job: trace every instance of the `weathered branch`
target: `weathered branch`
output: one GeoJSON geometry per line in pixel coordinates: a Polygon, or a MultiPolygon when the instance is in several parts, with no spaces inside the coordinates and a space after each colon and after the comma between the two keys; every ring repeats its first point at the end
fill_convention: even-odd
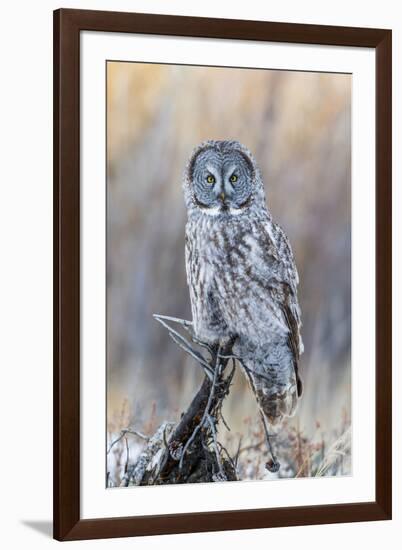
{"type": "Polygon", "coordinates": [[[203,382],[176,426],[171,428],[167,438],[165,431],[160,429],[150,440],[134,466],[129,468],[122,484],[156,484],[198,482],[228,480],[237,480],[236,472],[233,461],[218,440],[218,424],[220,420],[224,421],[221,412],[223,399],[228,395],[234,372],[234,365],[232,371],[226,374],[226,367],[232,352],[233,341],[229,341],[220,347],[201,342],[194,336],[191,322],[172,317],[154,315],[155,319],[168,331],[169,335],[177,345],[192,357],[203,368],[205,375],[203,382]],[[172,327],[171,323],[178,325],[188,333],[190,340],[184,337],[179,331],[172,327]],[[194,344],[206,349],[210,357],[206,357],[194,347],[194,344]]]}
{"type": "MultiPolygon", "coordinates": [[[[232,480],[237,480],[237,464],[241,450],[240,443],[234,460],[229,454],[227,450],[218,440],[219,422],[230,429],[223,417],[222,410],[223,401],[228,394],[238,358],[233,352],[234,339],[215,345],[202,342],[194,335],[192,323],[181,319],[155,314],[154,317],[168,332],[173,341],[202,367],[205,375],[202,384],[177,424],[164,423],[149,440],[145,448],[133,466],[127,467],[122,485],[134,484],[139,485],[181,483],[232,480]],[[170,325],[174,323],[188,333],[189,339],[170,325]],[[199,350],[195,348],[194,343],[208,351],[209,357],[205,357],[199,350]],[[233,369],[228,374],[226,368],[231,358],[233,362],[233,369]]],[[[278,472],[279,466],[271,442],[267,424],[263,412],[261,418],[265,434],[265,440],[271,457],[265,467],[272,472],[278,472]]],[[[129,433],[145,438],[141,433],[128,429],[122,431],[120,436],[111,444],[108,453],[114,445],[129,433]]],[[[254,390],[251,373],[260,375],[241,363],[254,390]]]]}

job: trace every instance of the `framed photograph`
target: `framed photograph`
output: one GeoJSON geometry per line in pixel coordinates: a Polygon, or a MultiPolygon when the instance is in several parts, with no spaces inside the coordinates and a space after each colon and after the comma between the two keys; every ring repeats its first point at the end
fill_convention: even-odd
{"type": "Polygon", "coordinates": [[[391,519],[391,34],[390,30],[63,9],[54,12],[54,537],[67,540],[391,519]]]}

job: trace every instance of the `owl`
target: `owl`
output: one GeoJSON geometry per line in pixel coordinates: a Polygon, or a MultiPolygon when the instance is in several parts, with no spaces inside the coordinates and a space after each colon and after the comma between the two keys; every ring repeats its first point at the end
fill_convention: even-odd
{"type": "Polygon", "coordinates": [[[263,181],[255,161],[249,150],[237,141],[210,141],[203,142],[194,150],[186,167],[183,180],[183,188],[188,217],[185,233],[185,249],[186,269],[192,312],[194,333],[198,339],[211,345],[224,345],[229,341],[234,342],[233,351],[242,366],[264,415],[272,425],[278,424],[284,417],[293,415],[302,392],[302,385],[299,375],[299,359],[303,349],[301,334],[301,314],[297,296],[298,275],[289,241],[284,232],[274,221],[266,205],[263,181]]]}

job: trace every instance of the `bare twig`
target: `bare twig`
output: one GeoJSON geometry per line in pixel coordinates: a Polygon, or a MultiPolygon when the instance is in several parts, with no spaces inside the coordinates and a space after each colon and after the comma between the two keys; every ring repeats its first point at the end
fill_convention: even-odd
{"type": "MultiPolygon", "coordinates": [[[[259,407],[267,444],[271,459],[266,463],[266,467],[269,471],[273,473],[279,471],[280,465],[273,451],[272,445],[270,440],[270,436],[263,411],[257,396],[257,403],[259,407]]],[[[253,371],[244,365],[242,361],[242,366],[244,367],[254,394],[256,396],[258,395],[255,389],[254,383],[251,376],[251,372],[258,374],[254,371],[253,371]]]]}
{"type": "Polygon", "coordinates": [[[182,349],[187,353],[192,356],[203,369],[208,378],[212,381],[212,370],[209,366],[207,362],[203,359],[201,355],[189,346],[185,346],[173,333],[169,332],[169,335],[174,342],[182,349]]]}
{"type": "Polygon", "coordinates": [[[187,353],[191,355],[196,361],[200,363],[207,372],[212,379],[212,370],[209,364],[201,354],[191,346],[187,339],[183,337],[180,333],[171,327],[165,320],[166,319],[174,320],[174,322],[178,322],[187,323],[182,325],[183,327],[188,326],[189,321],[180,320],[176,318],[167,318],[166,316],[162,316],[154,314],[154,318],[168,330],[170,336],[175,342],[180,347],[187,353]]]}
{"type": "Polygon", "coordinates": [[[238,446],[234,461],[235,467],[236,471],[237,469],[239,457],[241,451],[241,447],[242,437],[240,436],[238,444],[238,446]]]}
{"type": "Polygon", "coordinates": [[[223,415],[222,410],[222,401],[219,410],[219,416],[223,423],[225,427],[228,431],[232,431],[231,430],[223,415]]]}
{"type": "Polygon", "coordinates": [[[124,437],[125,441],[126,451],[126,461],[124,471],[124,473],[127,473],[129,462],[129,451],[128,438],[126,437],[124,437]]]}
{"type": "Polygon", "coordinates": [[[221,459],[218,447],[217,437],[215,423],[210,414],[206,413],[206,419],[209,423],[211,430],[213,438],[213,444],[216,457],[219,470],[219,476],[215,476],[217,482],[218,481],[224,481],[226,480],[226,476],[223,470],[221,459]]]}
{"type": "Polygon", "coordinates": [[[222,450],[224,452],[227,458],[231,464],[236,473],[237,472],[237,468],[235,463],[233,459],[226,448],[222,443],[218,441],[217,443],[221,451],[222,450]]]}
{"type": "Polygon", "coordinates": [[[202,419],[196,426],[192,434],[186,443],[183,449],[180,459],[179,468],[182,469],[183,461],[185,455],[188,449],[195,438],[195,437],[198,432],[203,426],[210,409],[211,404],[215,391],[215,387],[217,379],[218,374],[220,374],[219,349],[216,358],[215,368],[213,378],[209,395],[202,419]]]}
{"type": "Polygon", "coordinates": [[[154,318],[160,322],[160,320],[168,321],[179,324],[181,326],[189,333],[191,338],[193,342],[202,347],[206,349],[212,354],[212,349],[210,345],[198,339],[195,335],[193,329],[193,323],[189,321],[174,317],[167,316],[158,314],[153,314],[154,318]]]}
{"type": "Polygon", "coordinates": [[[166,431],[170,431],[173,427],[173,423],[169,422],[166,422],[161,425],[152,437],[150,437],[145,447],[134,464],[128,467],[127,473],[123,476],[120,486],[128,486],[129,484],[140,485],[146,472],[150,467],[157,454],[164,444],[164,437],[166,440],[166,431]]]}
{"type": "MultiPolygon", "coordinates": [[[[219,402],[216,413],[217,418],[219,417],[222,421],[225,427],[228,431],[232,431],[231,430],[223,415],[222,409],[223,405],[223,397],[219,402]]],[[[226,392],[227,394],[229,391],[229,389],[232,382],[233,378],[235,372],[236,364],[235,360],[233,358],[232,369],[225,381],[227,387],[226,392]]],[[[218,357],[222,357],[221,355],[218,357]]]]}
{"type": "Polygon", "coordinates": [[[156,320],[160,320],[169,321],[180,325],[186,330],[190,330],[192,329],[193,323],[190,321],[183,319],[175,317],[163,315],[161,314],[153,314],[153,316],[156,320]]]}
{"type": "Polygon", "coordinates": [[[107,454],[109,454],[112,448],[122,439],[126,436],[126,434],[134,435],[144,440],[148,441],[150,438],[147,436],[136,430],[130,429],[132,428],[129,428],[121,430],[119,437],[117,438],[111,443],[107,452],[107,454]]]}
{"type": "Polygon", "coordinates": [[[269,452],[271,456],[271,460],[266,463],[266,467],[270,472],[275,473],[279,470],[280,466],[280,464],[277,459],[274,453],[272,445],[270,440],[270,436],[264,413],[260,409],[260,413],[264,429],[266,440],[268,446],[269,452]]]}

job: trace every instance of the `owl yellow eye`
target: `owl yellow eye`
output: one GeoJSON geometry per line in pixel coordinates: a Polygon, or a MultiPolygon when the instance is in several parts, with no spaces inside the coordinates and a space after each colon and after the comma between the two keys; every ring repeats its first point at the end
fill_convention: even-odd
{"type": "Polygon", "coordinates": [[[207,176],[207,181],[210,185],[211,184],[215,183],[215,179],[214,176],[210,175],[207,176]]]}
{"type": "Polygon", "coordinates": [[[233,184],[234,183],[238,180],[238,176],[236,174],[232,174],[231,178],[230,176],[230,180],[233,184]]]}

